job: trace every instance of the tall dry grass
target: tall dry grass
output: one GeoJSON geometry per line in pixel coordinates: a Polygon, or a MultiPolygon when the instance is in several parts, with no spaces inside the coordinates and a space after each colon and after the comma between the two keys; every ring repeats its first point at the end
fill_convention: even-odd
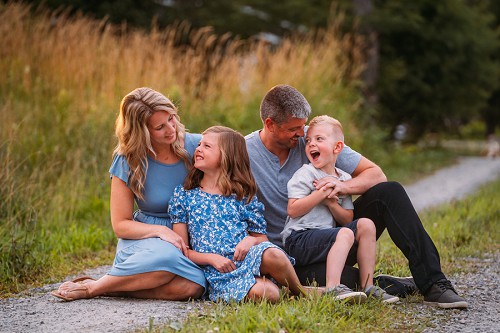
{"type": "Polygon", "coordinates": [[[193,29],[185,23],[146,32],[78,16],[70,16],[64,11],[35,10],[27,5],[10,2],[0,5],[0,155],[0,228],[1,252],[0,281],[4,292],[41,278],[60,278],[76,267],[67,258],[80,260],[92,257],[101,250],[113,251],[114,237],[108,222],[108,169],[114,144],[113,127],[120,99],[131,90],[140,86],[149,86],[162,92],[173,99],[180,108],[181,118],[190,130],[198,132],[213,124],[224,124],[246,133],[261,127],[258,111],[260,100],[267,90],[275,84],[286,83],[297,87],[309,99],[315,114],[332,114],[343,122],[351,144],[362,141],[354,124],[359,96],[355,90],[362,65],[360,39],[352,35],[340,36],[338,26],[334,23],[327,29],[284,39],[280,45],[272,47],[263,41],[243,41],[228,35],[217,36],[210,28],[193,29]]]}

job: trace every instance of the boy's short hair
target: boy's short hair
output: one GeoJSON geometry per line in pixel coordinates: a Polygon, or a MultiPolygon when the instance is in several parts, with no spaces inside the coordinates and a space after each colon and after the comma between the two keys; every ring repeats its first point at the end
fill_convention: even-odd
{"type": "Polygon", "coordinates": [[[322,124],[326,124],[331,126],[333,130],[335,136],[338,140],[343,142],[344,140],[343,128],[341,122],[336,119],[327,115],[320,115],[322,116],[317,116],[312,119],[309,123],[309,130],[316,125],[322,124]]]}

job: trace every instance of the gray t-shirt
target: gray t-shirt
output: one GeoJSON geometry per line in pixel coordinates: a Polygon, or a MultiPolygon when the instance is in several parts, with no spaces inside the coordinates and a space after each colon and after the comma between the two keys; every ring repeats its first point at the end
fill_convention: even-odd
{"type": "MultiPolygon", "coordinates": [[[[284,244],[287,237],[291,234],[292,230],[321,229],[332,228],[336,226],[336,221],[326,205],[320,203],[314,207],[307,213],[302,216],[295,218],[288,217],[283,231],[281,235],[284,244]]],[[[288,183],[288,198],[300,199],[307,196],[316,190],[313,184],[314,180],[320,179],[331,175],[317,168],[310,164],[305,164],[295,173],[288,183]]],[[[349,194],[344,196],[339,196],[339,205],[345,209],[350,210],[354,209],[352,198],[349,194]]],[[[351,179],[351,175],[337,168],[336,168],[339,180],[343,181],[351,179]]]]}
{"type": "MultiPolygon", "coordinates": [[[[265,205],[264,217],[267,223],[267,235],[271,242],[282,247],[282,242],[280,234],[283,230],[287,216],[287,209],[288,199],[287,184],[295,172],[303,165],[309,163],[305,151],[305,143],[304,138],[299,138],[297,146],[290,150],[288,158],[283,165],[280,165],[279,158],[268,150],[264,145],[259,135],[259,130],[245,136],[250,159],[251,169],[258,187],[257,198],[265,205]]],[[[337,160],[336,166],[350,174],[355,170],[362,156],[348,146],[344,146],[337,160]]]]}

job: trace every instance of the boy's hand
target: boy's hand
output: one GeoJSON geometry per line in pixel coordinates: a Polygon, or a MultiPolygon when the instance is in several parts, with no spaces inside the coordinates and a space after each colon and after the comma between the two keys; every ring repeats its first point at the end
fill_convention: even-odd
{"type": "Polygon", "coordinates": [[[343,182],[336,178],[332,176],[328,176],[323,178],[313,181],[313,184],[316,188],[316,190],[321,191],[319,190],[326,191],[331,190],[327,197],[332,198],[336,196],[343,195],[347,194],[346,189],[344,182],[343,182]]]}
{"type": "Polygon", "coordinates": [[[222,273],[228,273],[236,269],[236,264],[235,266],[234,262],[229,259],[217,254],[212,254],[211,259],[211,265],[218,271],[222,273]]]}

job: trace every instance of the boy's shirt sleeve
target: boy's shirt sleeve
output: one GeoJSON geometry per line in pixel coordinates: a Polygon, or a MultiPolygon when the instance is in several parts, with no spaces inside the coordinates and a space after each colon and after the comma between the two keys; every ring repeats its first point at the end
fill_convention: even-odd
{"type": "Polygon", "coordinates": [[[317,189],[313,186],[313,182],[316,178],[313,172],[306,166],[308,165],[304,165],[299,169],[295,173],[289,181],[287,185],[288,197],[290,199],[297,199],[305,197],[317,189]]]}

